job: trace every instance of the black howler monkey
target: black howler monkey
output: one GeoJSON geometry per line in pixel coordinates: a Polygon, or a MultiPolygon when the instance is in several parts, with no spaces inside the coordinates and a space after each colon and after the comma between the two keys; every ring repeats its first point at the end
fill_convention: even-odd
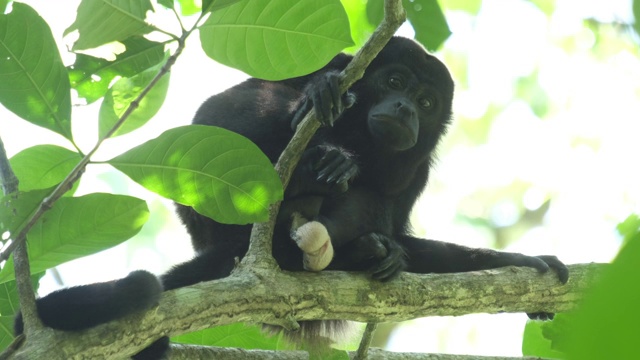
{"type": "MultiPolygon", "coordinates": [[[[275,82],[256,79],[250,79],[208,99],[196,113],[193,123],[218,126],[240,133],[254,142],[274,163],[290,140],[301,117],[313,106],[323,124],[307,147],[286,191],[273,241],[273,254],[282,269],[316,271],[324,269],[368,271],[376,280],[389,281],[401,271],[420,273],[445,273],[495,268],[509,265],[533,267],[543,273],[553,267],[563,284],[569,278],[566,266],[553,256],[529,256],[483,249],[474,249],[449,243],[415,238],[410,231],[409,214],[417,198],[426,186],[436,146],[450,121],[454,82],[445,66],[412,40],[394,37],[370,65],[362,78],[343,97],[338,93],[337,75],[351,60],[352,56],[340,54],[322,69],[307,76],[275,82]]],[[[45,325],[63,330],[81,330],[151,305],[157,298],[161,288],[168,290],[228,276],[234,267],[236,257],[243,257],[247,250],[251,226],[222,224],[199,214],[189,207],[177,204],[177,211],[191,236],[197,255],[191,260],[173,268],[160,278],[161,287],[152,275],[136,272],[122,280],[104,285],[93,284],[60,291],[38,300],[38,308],[45,325]],[[70,302],[76,311],[57,311],[61,304],[70,302]],[[133,283],[142,295],[131,296],[129,292],[133,283]]],[[[137,355],[136,359],[157,359],[166,349],[169,341],[165,338],[137,355]]],[[[18,317],[16,330],[21,333],[21,322],[18,317]]]]}

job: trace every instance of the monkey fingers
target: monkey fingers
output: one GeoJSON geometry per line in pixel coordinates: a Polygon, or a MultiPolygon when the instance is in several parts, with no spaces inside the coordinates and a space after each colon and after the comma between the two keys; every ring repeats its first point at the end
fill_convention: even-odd
{"type": "Polygon", "coordinates": [[[314,166],[314,170],[318,171],[317,181],[325,181],[328,183],[345,184],[355,176],[358,171],[358,167],[353,159],[345,152],[335,148],[327,151],[327,152],[314,166]]]}
{"type": "Polygon", "coordinates": [[[534,257],[541,260],[547,264],[549,268],[555,270],[558,275],[560,281],[564,284],[568,282],[569,276],[569,271],[566,265],[559,260],[556,256],[548,255],[539,255],[534,257]]]}
{"type": "Polygon", "coordinates": [[[377,239],[386,249],[387,255],[371,268],[370,271],[372,275],[372,278],[383,282],[391,280],[396,277],[406,268],[405,253],[402,247],[398,245],[395,241],[383,235],[375,234],[377,239]]]}

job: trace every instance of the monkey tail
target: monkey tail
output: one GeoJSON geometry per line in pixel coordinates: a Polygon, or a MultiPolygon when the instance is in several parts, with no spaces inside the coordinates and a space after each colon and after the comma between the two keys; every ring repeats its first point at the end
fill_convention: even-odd
{"type": "Polygon", "coordinates": [[[263,324],[263,330],[271,334],[276,334],[283,333],[285,340],[297,346],[313,350],[318,350],[325,349],[333,344],[345,342],[351,339],[354,333],[354,327],[352,322],[341,320],[312,320],[310,321],[303,321],[299,322],[300,328],[294,331],[287,331],[280,327],[272,325],[263,324]]]}

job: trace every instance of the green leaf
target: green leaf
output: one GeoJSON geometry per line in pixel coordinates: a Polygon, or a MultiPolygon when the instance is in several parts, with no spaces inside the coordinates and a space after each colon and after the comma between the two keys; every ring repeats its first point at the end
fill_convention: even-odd
{"type": "Polygon", "coordinates": [[[0,234],[3,234],[3,240],[6,232],[9,234],[9,238],[15,238],[17,230],[23,228],[33,212],[38,208],[43,199],[51,193],[53,189],[36,190],[25,192],[20,192],[17,194],[10,194],[0,198],[0,234]]]}
{"type": "Polygon", "coordinates": [[[203,12],[207,12],[216,11],[240,1],[242,0],[203,0],[202,2],[202,6],[203,12]]]}
{"type": "Polygon", "coordinates": [[[87,103],[91,103],[104,96],[113,80],[117,76],[128,77],[132,77],[160,63],[164,58],[164,44],[150,41],[142,37],[136,36],[123,41],[123,43],[126,47],[126,51],[118,55],[114,61],[109,61],[83,54],[76,54],[76,62],[68,68],[72,87],[78,92],[78,96],[86,99],[87,103]]]}
{"type": "Polygon", "coordinates": [[[347,15],[339,0],[327,0],[323,1],[309,0],[250,1],[244,0],[213,13],[200,29],[201,45],[207,55],[218,62],[241,70],[252,76],[270,80],[278,80],[307,74],[318,69],[330,61],[339,51],[352,44],[347,15]]]}
{"type": "Polygon", "coordinates": [[[371,24],[375,26],[379,25],[383,19],[384,15],[384,0],[367,0],[367,8],[366,10],[368,19],[371,24]]]}
{"type": "Polygon", "coordinates": [[[7,5],[13,1],[11,0],[0,0],[0,14],[4,14],[7,8],[7,5]]]}
{"type": "MultiPolygon", "coordinates": [[[[13,329],[15,315],[18,311],[20,307],[16,284],[15,280],[0,285],[0,351],[2,351],[14,340],[14,333],[13,329]]],[[[44,275],[44,271],[36,274],[31,275],[32,288],[37,292],[39,281],[44,275]]]]}
{"type": "Polygon", "coordinates": [[[150,0],[82,0],[77,10],[77,16],[75,22],[65,31],[65,35],[75,30],[79,30],[79,37],[73,46],[72,50],[81,50],[93,48],[114,41],[121,41],[135,35],[143,35],[153,30],[145,21],[147,11],[153,10],[150,0]]]}
{"type": "MultiPolygon", "coordinates": [[[[138,97],[151,82],[159,72],[163,64],[163,63],[130,78],[121,78],[108,90],[101,105],[99,113],[99,137],[104,137],[112,128],[134,100],[138,97]]],[[[149,92],[143,97],[138,106],[128,118],[112,136],[123,135],[139,128],[148,122],[160,109],[165,99],[169,85],[169,73],[165,73],[149,92]]]]}
{"type": "MultiPolygon", "coordinates": [[[[415,31],[415,39],[431,51],[437,50],[451,34],[442,10],[437,0],[403,0],[403,6],[407,13],[407,17],[415,31]]],[[[382,21],[384,13],[383,10],[384,0],[369,0],[367,4],[367,15],[372,25],[377,25],[382,21]]]]}
{"type": "Polygon", "coordinates": [[[14,338],[13,333],[14,316],[0,316],[0,351],[4,350],[8,346],[10,345],[14,338]]]}
{"type": "MultiPolygon", "coordinates": [[[[95,253],[116,245],[128,239],[138,233],[148,218],[149,212],[146,204],[143,200],[129,196],[95,193],[79,197],[60,198],[55,204],[52,209],[45,213],[29,232],[27,241],[31,272],[43,271],[68,261],[95,253]]],[[[14,279],[13,257],[5,265],[0,273],[0,283],[14,279]]]]}
{"type": "Polygon", "coordinates": [[[11,158],[10,163],[16,175],[20,181],[20,190],[25,191],[50,188],[60,183],[82,159],[81,155],[68,149],[53,145],[37,145],[23,150],[11,158]]]}
{"type": "MultiPolygon", "coordinates": [[[[17,285],[15,280],[0,284],[0,313],[4,316],[14,316],[18,312],[20,308],[19,299],[17,291],[17,285]]],[[[37,292],[38,287],[40,279],[44,276],[45,272],[39,272],[39,273],[31,275],[31,280],[32,288],[37,292]]],[[[12,336],[13,334],[9,334],[12,336]]]]}
{"type": "Polygon", "coordinates": [[[185,16],[187,16],[192,15],[201,11],[200,2],[201,1],[193,0],[178,0],[179,4],[180,4],[181,14],[185,16]]]}
{"type": "Polygon", "coordinates": [[[237,347],[245,349],[284,350],[291,350],[296,348],[283,340],[282,334],[271,336],[266,335],[259,326],[240,323],[235,323],[194,332],[170,338],[172,342],[207,346],[230,347],[237,347]]]}
{"type": "MultiPolygon", "coordinates": [[[[447,10],[464,11],[468,13],[473,15],[477,15],[481,8],[482,4],[482,0],[448,0],[441,3],[442,7],[446,8],[447,10]]],[[[532,0],[533,3],[544,1],[555,1],[553,0],[532,0]]]]}
{"type": "MultiPolygon", "coordinates": [[[[617,225],[617,229],[619,233],[623,236],[623,245],[635,239],[639,239],[640,239],[640,218],[637,214],[633,214],[628,217],[621,223],[617,225]]],[[[636,241],[640,241],[640,240],[636,240],[636,241]]]]}
{"type": "Polygon", "coordinates": [[[572,315],[572,327],[566,332],[568,339],[567,351],[568,359],[594,360],[607,359],[638,359],[637,330],[640,320],[640,287],[637,287],[640,277],[640,232],[624,245],[612,264],[607,267],[605,272],[587,293],[580,305],[572,315]]]}
{"type": "MultiPolygon", "coordinates": [[[[563,353],[552,348],[552,341],[546,338],[543,334],[543,327],[553,326],[557,319],[555,319],[551,322],[546,322],[534,320],[530,320],[526,323],[523,337],[522,350],[523,356],[539,357],[553,359],[562,359],[566,357],[563,353]]],[[[565,314],[556,314],[556,318],[562,315],[565,314]]]]}
{"type": "Polygon", "coordinates": [[[174,5],[174,0],[157,0],[158,4],[159,4],[168,9],[172,9],[174,5]]]}
{"type": "Polygon", "coordinates": [[[168,130],[159,136],[107,162],[148,189],[179,203],[190,206],[200,213],[223,223],[243,224],[264,221],[268,219],[268,205],[282,199],[283,193],[281,182],[271,163],[258,147],[247,139],[227,130],[211,126],[191,125],[168,130]]]}
{"type": "Polygon", "coordinates": [[[443,12],[437,0],[416,0],[410,1],[404,0],[403,5],[406,10],[408,19],[415,31],[415,39],[426,47],[429,51],[434,51],[438,49],[451,34],[443,12]]]}
{"type": "Polygon", "coordinates": [[[70,89],[68,76],[59,54],[55,41],[47,24],[31,7],[21,3],[13,3],[13,12],[0,16],[0,101],[5,107],[24,119],[32,123],[54,131],[70,139],[72,138],[70,122],[71,114],[70,89]]]}

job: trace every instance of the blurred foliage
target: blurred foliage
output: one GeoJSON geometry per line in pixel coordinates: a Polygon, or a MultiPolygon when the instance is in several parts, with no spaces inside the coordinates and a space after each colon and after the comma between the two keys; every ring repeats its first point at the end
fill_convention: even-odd
{"type": "Polygon", "coordinates": [[[640,301],[640,289],[637,285],[640,275],[640,217],[634,213],[617,227],[626,242],[618,255],[607,269],[604,274],[589,291],[577,309],[572,313],[559,315],[551,322],[526,325],[523,343],[523,354],[529,356],[552,357],[572,360],[627,359],[637,359],[640,355],[636,341],[636,330],[640,317],[640,310],[637,305],[640,301]]]}

